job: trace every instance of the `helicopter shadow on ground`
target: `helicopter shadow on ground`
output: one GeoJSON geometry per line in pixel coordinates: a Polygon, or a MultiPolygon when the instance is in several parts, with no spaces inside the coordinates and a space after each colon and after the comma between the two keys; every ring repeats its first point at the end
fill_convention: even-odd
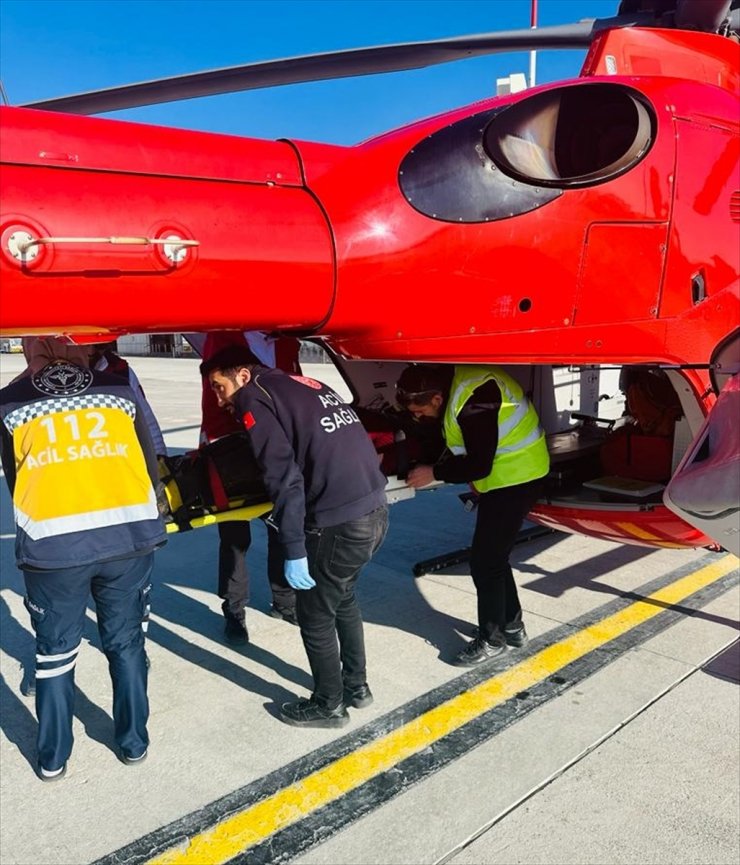
{"type": "MultiPolygon", "coordinates": [[[[34,641],[31,633],[22,627],[13,615],[4,597],[0,601],[0,650],[14,661],[6,660],[4,664],[6,672],[0,679],[0,727],[9,741],[15,745],[31,766],[35,766],[35,744],[37,724],[34,712],[34,704],[33,697],[21,696],[28,688],[33,679],[35,659],[34,641]]],[[[7,588],[5,578],[2,587],[7,588]]]]}
{"type": "MultiPolygon", "coordinates": [[[[461,579],[460,588],[470,595],[469,620],[432,608],[424,597],[420,584],[413,576],[415,563],[454,551],[463,552],[472,539],[474,517],[464,512],[457,499],[459,489],[445,488],[419,495],[409,502],[402,502],[391,507],[390,528],[385,542],[360,580],[358,591],[365,621],[400,629],[419,636],[439,650],[441,660],[448,659],[461,648],[461,638],[469,638],[477,619],[475,593],[467,560],[452,563],[427,576],[449,582],[450,577],[461,579]]],[[[528,561],[572,537],[567,533],[553,532],[514,546],[511,558],[517,584],[522,588],[556,599],[575,587],[607,595],[645,601],[645,595],[603,582],[602,578],[614,571],[649,559],[657,551],[652,548],[626,544],[610,545],[602,551],[571,563],[572,558],[560,569],[548,573],[528,561]]],[[[738,625],[713,614],[673,605],[670,609],[722,624],[738,625]]]]}
{"type": "MultiPolygon", "coordinates": [[[[703,620],[740,629],[740,623],[724,617],[678,604],[671,604],[650,598],[637,590],[626,590],[602,581],[601,577],[624,566],[644,560],[648,566],[645,571],[646,578],[651,574],[649,567],[649,557],[657,552],[654,548],[623,544],[549,574],[544,573],[537,567],[522,563],[515,565],[519,574],[534,574],[539,576],[533,580],[520,579],[519,584],[530,590],[555,598],[560,597],[567,591],[575,587],[587,589],[593,592],[634,601],[644,602],[703,620]]],[[[677,566],[681,563],[677,558],[677,566]]]]}
{"type": "MultiPolygon", "coordinates": [[[[515,567],[520,576],[519,583],[528,589],[553,598],[561,597],[570,589],[576,586],[596,591],[604,591],[604,585],[596,582],[604,575],[625,566],[633,564],[655,553],[653,548],[625,544],[609,548],[587,559],[582,559],[556,571],[546,572],[537,566],[528,564],[523,556],[522,561],[517,561],[515,567]],[[535,579],[528,579],[524,575],[532,575],[535,579]]],[[[533,556],[548,546],[545,542],[551,535],[532,542],[526,549],[526,558],[533,556]]],[[[554,535],[560,539],[570,537],[562,532],[554,535]]],[[[622,594],[618,589],[610,587],[613,594],[622,594]]]]}
{"type": "Polygon", "coordinates": [[[709,676],[740,685],[740,639],[733,642],[702,667],[703,672],[709,676]]]}

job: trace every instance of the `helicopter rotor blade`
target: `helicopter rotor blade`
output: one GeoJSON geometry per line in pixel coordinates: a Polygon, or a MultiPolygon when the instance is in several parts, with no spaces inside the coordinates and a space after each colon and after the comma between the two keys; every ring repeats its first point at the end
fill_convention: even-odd
{"type": "Polygon", "coordinates": [[[596,33],[607,28],[654,23],[653,16],[638,13],[606,19],[594,19],[573,24],[455,37],[437,40],[379,46],[308,55],[223,68],[99,90],[24,104],[20,107],[88,115],[206,96],[298,83],[415,69],[495,53],[520,50],[563,49],[588,48],[596,33]]]}

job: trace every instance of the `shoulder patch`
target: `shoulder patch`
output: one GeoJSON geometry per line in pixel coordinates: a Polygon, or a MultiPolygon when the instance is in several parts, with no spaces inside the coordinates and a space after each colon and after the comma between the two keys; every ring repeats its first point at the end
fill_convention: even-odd
{"type": "Polygon", "coordinates": [[[315,380],[308,377],[297,375],[290,375],[289,377],[294,380],[313,389],[318,390],[322,388],[322,384],[315,380]]]}
{"type": "Polygon", "coordinates": [[[49,364],[38,373],[32,376],[32,385],[41,392],[52,396],[65,395],[73,395],[81,393],[87,390],[93,380],[93,373],[88,369],[62,361],[49,364]]]}
{"type": "Polygon", "coordinates": [[[245,429],[249,430],[255,426],[256,421],[251,411],[247,411],[243,416],[242,421],[245,429]]]}

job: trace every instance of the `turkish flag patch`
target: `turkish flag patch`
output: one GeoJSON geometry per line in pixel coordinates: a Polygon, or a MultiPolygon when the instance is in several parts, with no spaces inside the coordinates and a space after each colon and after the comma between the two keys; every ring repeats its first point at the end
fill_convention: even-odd
{"type": "Polygon", "coordinates": [[[249,411],[244,414],[242,419],[245,429],[250,430],[256,423],[255,419],[251,411],[249,411]]]}

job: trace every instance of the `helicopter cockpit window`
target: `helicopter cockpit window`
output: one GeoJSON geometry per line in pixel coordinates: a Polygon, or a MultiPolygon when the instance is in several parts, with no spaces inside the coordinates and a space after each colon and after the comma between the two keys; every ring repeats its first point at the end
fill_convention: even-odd
{"type": "Polygon", "coordinates": [[[607,181],[625,172],[638,163],[648,153],[654,138],[654,115],[638,93],[620,85],[606,84],[582,84],[552,90],[526,98],[496,115],[486,129],[483,140],[486,153],[501,170],[523,182],[552,188],[583,187],[607,181]]]}

